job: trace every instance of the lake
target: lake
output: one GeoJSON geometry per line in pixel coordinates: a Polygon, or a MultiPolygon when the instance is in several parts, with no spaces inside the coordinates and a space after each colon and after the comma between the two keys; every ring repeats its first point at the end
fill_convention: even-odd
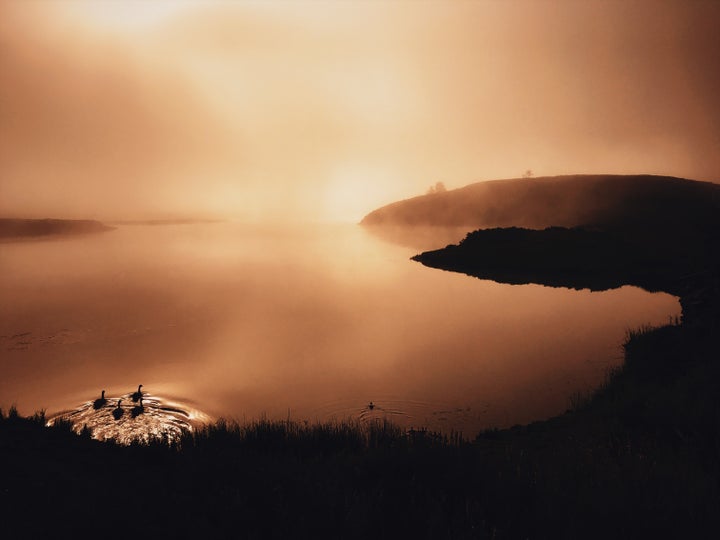
{"type": "Polygon", "coordinates": [[[262,418],[308,420],[387,418],[404,426],[460,431],[469,436],[486,427],[501,427],[545,418],[565,411],[574,392],[589,390],[601,383],[608,369],[620,363],[625,331],[644,325],[661,325],[681,313],[677,298],[628,286],[600,293],[530,285],[507,285],[428,268],[408,259],[420,250],[384,241],[358,225],[263,226],[228,223],[174,225],[124,225],[103,234],[0,243],[0,408],[16,404],[22,415],[44,408],[50,415],[95,398],[104,388],[109,398],[135,390],[140,383],[151,394],[210,415],[245,421],[262,418]]]}

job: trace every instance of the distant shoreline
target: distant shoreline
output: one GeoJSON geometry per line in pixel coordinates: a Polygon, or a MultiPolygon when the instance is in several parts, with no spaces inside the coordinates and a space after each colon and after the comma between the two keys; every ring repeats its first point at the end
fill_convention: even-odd
{"type": "Polygon", "coordinates": [[[13,242],[64,236],[97,233],[113,230],[120,226],[136,225],[143,226],[184,225],[218,223],[225,222],[220,219],[195,219],[189,218],[167,219],[117,220],[102,222],[97,220],[75,219],[37,218],[0,218],[0,242],[13,242]]]}
{"type": "Polygon", "coordinates": [[[73,235],[105,232],[116,228],[95,220],[81,220],[59,219],[0,218],[0,241],[9,241],[65,235],[73,235]]]}
{"type": "Polygon", "coordinates": [[[159,225],[175,225],[198,224],[222,223],[226,221],[221,219],[207,219],[201,218],[197,219],[189,218],[181,218],[179,219],[155,219],[133,220],[118,220],[108,221],[107,223],[111,225],[150,225],[154,226],[159,225]]]}

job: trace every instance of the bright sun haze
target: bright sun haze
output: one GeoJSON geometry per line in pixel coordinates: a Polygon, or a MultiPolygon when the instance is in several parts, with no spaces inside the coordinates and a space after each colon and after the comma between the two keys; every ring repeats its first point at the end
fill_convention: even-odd
{"type": "Polygon", "coordinates": [[[537,175],[579,173],[655,173],[715,181],[720,160],[720,95],[718,3],[669,1],[612,2],[295,2],[103,1],[31,2],[7,0],[0,5],[0,100],[3,106],[0,128],[0,211],[2,215],[112,218],[217,216],[249,221],[357,221],[379,205],[424,193],[439,180],[452,189],[478,180],[517,177],[530,168],[537,175]]]}

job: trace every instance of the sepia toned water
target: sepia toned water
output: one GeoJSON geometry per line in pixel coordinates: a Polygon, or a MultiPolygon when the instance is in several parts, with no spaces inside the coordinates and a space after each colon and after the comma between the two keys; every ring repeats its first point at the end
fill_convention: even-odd
{"type": "MultiPolygon", "coordinates": [[[[230,223],[179,225],[123,225],[107,233],[54,239],[0,243],[0,408],[16,404],[22,415],[41,410],[90,419],[110,437],[115,428],[110,415],[118,400],[141,385],[148,394],[146,423],[163,414],[179,425],[190,418],[330,420],[388,418],[404,426],[461,431],[470,437],[482,428],[528,422],[564,412],[573,393],[592,389],[622,357],[622,342],[628,329],[664,323],[681,312],[678,300],[666,294],[651,294],[631,286],[600,293],[530,285],[506,285],[428,268],[408,259],[420,250],[384,241],[357,225],[253,226],[230,223]],[[110,405],[98,411],[90,406],[104,388],[110,405]]],[[[131,402],[120,421],[130,423],[131,402]]]]}

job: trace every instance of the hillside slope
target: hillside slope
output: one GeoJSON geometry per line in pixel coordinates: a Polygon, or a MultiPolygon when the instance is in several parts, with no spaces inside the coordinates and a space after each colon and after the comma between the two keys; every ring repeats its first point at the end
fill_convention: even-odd
{"type": "Polygon", "coordinates": [[[362,220],[362,225],[430,226],[479,228],[516,227],[539,229],[553,226],[568,227],[582,226],[619,227],[648,225],[655,227],[660,225],[692,227],[717,220],[720,215],[720,185],[666,176],[640,175],[575,175],[569,176],[529,178],[478,182],[459,189],[421,196],[393,203],[373,211],[362,220]]]}

